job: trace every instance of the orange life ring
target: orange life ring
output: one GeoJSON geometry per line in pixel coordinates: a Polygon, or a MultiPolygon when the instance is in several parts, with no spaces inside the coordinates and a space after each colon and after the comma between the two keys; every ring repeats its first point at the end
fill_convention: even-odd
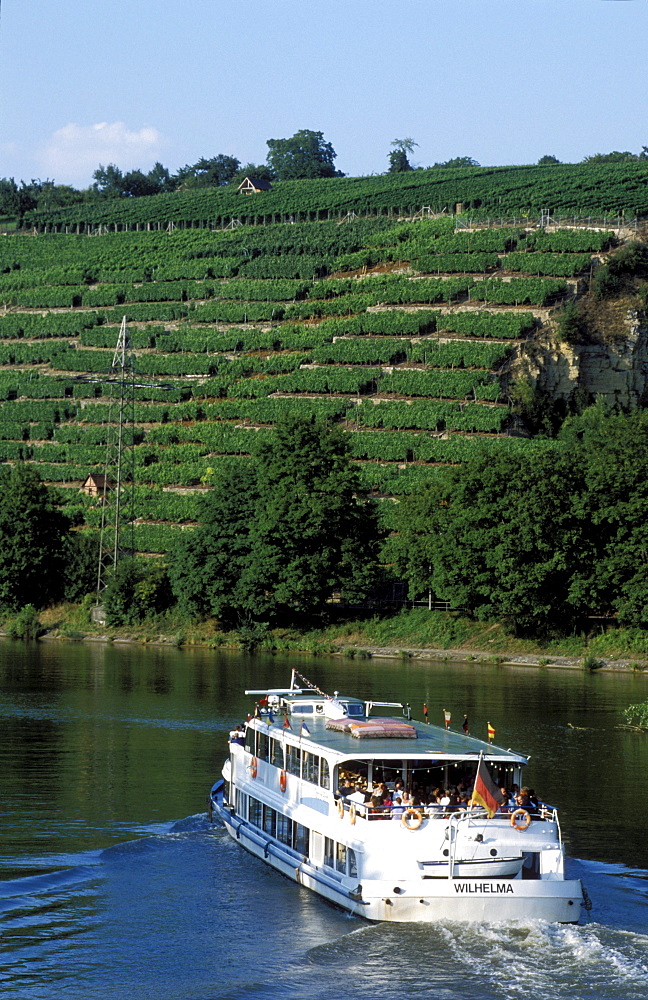
{"type": "Polygon", "coordinates": [[[518,831],[523,831],[527,829],[531,822],[531,817],[529,812],[522,808],[518,808],[511,814],[510,821],[511,825],[518,831]],[[519,825],[516,821],[516,817],[520,818],[522,822],[519,825]]]}
{"type": "Polygon", "coordinates": [[[416,830],[421,826],[423,818],[422,813],[417,809],[409,806],[402,815],[401,821],[404,827],[409,830],[416,830]]]}
{"type": "Polygon", "coordinates": [[[282,793],[286,792],[287,782],[287,774],[285,770],[281,770],[279,778],[279,786],[282,793]]]}
{"type": "Polygon", "coordinates": [[[258,762],[256,757],[252,757],[249,767],[250,773],[251,778],[256,779],[258,771],[258,762]]]}
{"type": "Polygon", "coordinates": [[[349,819],[351,824],[355,826],[357,816],[357,812],[356,807],[354,802],[351,802],[349,808],[349,819]]]}

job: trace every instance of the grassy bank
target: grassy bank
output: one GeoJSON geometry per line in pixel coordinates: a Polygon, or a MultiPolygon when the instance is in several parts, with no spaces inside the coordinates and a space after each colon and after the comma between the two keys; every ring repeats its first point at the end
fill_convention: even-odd
{"type": "Polygon", "coordinates": [[[221,630],[217,621],[189,622],[173,612],[152,618],[140,624],[117,629],[93,623],[90,615],[91,601],[80,605],[66,604],[47,609],[31,619],[31,628],[25,633],[24,625],[31,617],[24,612],[0,620],[2,631],[17,638],[37,635],[41,638],[73,641],[96,640],[232,648],[254,648],[315,654],[334,653],[350,656],[380,655],[380,651],[405,656],[428,650],[464,655],[466,659],[478,656],[500,661],[510,657],[527,657],[542,664],[559,657],[582,658],[587,665],[596,666],[599,660],[628,661],[639,669],[648,669],[648,632],[637,629],[612,629],[587,637],[583,635],[543,642],[512,637],[498,624],[476,622],[453,612],[429,611],[424,608],[407,609],[392,616],[341,620],[316,630],[278,629],[270,630],[262,626],[247,626],[235,631],[221,630]]]}

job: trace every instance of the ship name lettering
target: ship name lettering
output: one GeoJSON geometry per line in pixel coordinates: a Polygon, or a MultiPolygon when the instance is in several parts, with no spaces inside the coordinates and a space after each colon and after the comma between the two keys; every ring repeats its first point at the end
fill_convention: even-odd
{"type": "Polygon", "coordinates": [[[463,893],[467,894],[480,893],[482,894],[489,893],[503,894],[514,893],[514,886],[510,883],[455,883],[455,889],[456,893],[463,893]]]}

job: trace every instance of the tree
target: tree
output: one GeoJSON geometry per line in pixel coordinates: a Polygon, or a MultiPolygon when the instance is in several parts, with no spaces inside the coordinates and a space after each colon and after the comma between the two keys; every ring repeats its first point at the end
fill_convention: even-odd
{"type": "Polygon", "coordinates": [[[187,165],[179,170],[177,176],[177,181],[187,188],[211,186],[223,186],[230,182],[240,168],[240,162],[237,158],[224,154],[220,154],[210,159],[202,158],[192,165],[187,165]]]}
{"type": "Polygon", "coordinates": [[[122,195],[123,191],[123,175],[121,170],[114,164],[109,164],[106,168],[100,163],[98,167],[93,173],[93,189],[99,194],[106,197],[118,197],[122,195]]]}
{"type": "Polygon", "coordinates": [[[16,609],[30,603],[40,608],[59,598],[62,594],[64,575],[64,542],[69,526],[68,519],[57,509],[50,491],[43,485],[37,472],[31,466],[19,465],[10,468],[5,465],[0,468],[0,606],[16,609]]]}
{"type": "Polygon", "coordinates": [[[414,147],[419,145],[413,139],[409,138],[393,140],[391,144],[392,149],[388,156],[389,162],[388,173],[406,172],[412,170],[408,155],[413,153],[414,147]]]}
{"type": "Polygon", "coordinates": [[[210,615],[225,618],[242,605],[244,596],[239,584],[250,552],[249,534],[259,500],[255,469],[242,465],[220,474],[215,481],[212,489],[205,497],[200,508],[201,526],[183,538],[170,556],[169,574],[173,591],[181,611],[192,617],[206,617],[210,615]]]}
{"type": "Polygon", "coordinates": [[[429,587],[441,598],[483,620],[499,620],[516,632],[538,634],[551,628],[566,629],[587,612],[580,593],[575,601],[570,589],[583,564],[589,566],[590,549],[583,526],[583,511],[571,501],[582,480],[580,465],[563,449],[537,445],[531,455],[485,454],[470,461],[441,482],[415,494],[400,505],[397,565],[410,584],[410,596],[415,597],[429,587]]]}
{"type": "Polygon", "coordinates": [[[555,156],[549,154],[541,157],[538,161],[538,165],[552,165],[561,163],[555,156]]]}
{"type": "Polygon", "coordinates": [[[336,590],[351,601],[361,599],[374,587],[380,534],[374,509],[363,493],[348,458],[348,443],[342,431],[314,419],[288,418],[277,423],[271,442],[260,449],[254,466],[231,471],[218,481],[202,509],[203,526],[181,543],[171,562],[171,583],[181,607],[190,613],[212,614],[230,621],[271,619],[281,623],[299,622],[323,611],[327,601],[336,590]]]}
{"type": "Polygon", "coordinates": [[[316,132],[307,129],[298,131],[289,139],[267,139],[268,152],[267,165],[275,176],[280,180],[344,176],[335,170],[334,161],[337,155],[330,142],[326,142],[321,131],[316,132]]]}
{"type": "Polygon", "coordinates": [[[128,557],[119,560],[109,580],[104,599],[107,624],[112,626],[133,625],[152,615],[165,611],[172,602],[167,566],[161,562],[128,557]]]}
{"type": "Polygon", "coordinates": [[[472,167],[477,167],[481,165],[473,158],[466,156],[459,157],[456,157],[443,162],[436,162],[434,165],[435,168],[449,168],[472,167]]]}

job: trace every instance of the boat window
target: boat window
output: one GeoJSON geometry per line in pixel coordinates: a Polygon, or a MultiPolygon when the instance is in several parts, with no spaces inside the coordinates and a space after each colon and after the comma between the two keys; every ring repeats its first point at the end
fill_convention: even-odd
{"type": "Polygon", "coordinates": [[[301,824],[294,822],[293,825],[293,846],[296,851],[305,856],[307,856],[309,852],[309,829],[301,824]]]}
{"type": "Polygon", "coordinates": [[[347,864],[347,848],[345,844],[336,843],[336,869],[343,874],[346,874],[347,864]]]}
{"type": "Polygon", "coordinates": [[[275,833],[276,815],[275,810],[265,805],[263,807],[263,830],[274,837],[275,833]]]}
{"type": "Polygon", "coordinates": [[[325,843],[324,864],[332,868],[334,867],[334,853],[335,843],[331,838],[325,837],[325,843]]]}
{"type": "Polygon", "coordinates": [[[255,731],[253,727],[248,725],[246,726],[245,743],[245,748],[248,753],[254,754],[254,747],[255,731]]]}
{"type": "Polygon", "coordinates": [[[330,775],[328,762],[325,758],[321,758],[320,763],[320,780],[319,782],[320,786],[326,789],[330,789],[330,775]]]}
{"type": "Polygon", "coordinates": [[[271,752],[271,763],[275,766],[283,769],[284,763],[283,747],[281,741],[273,738],[270,740],[271,746],[270,748],[271,752]]]}
{"type": "Polygon", "coordinates": [[[289,846],[292,844],[292,833],[293,821],[286,816],[280,813],[276,813],[276,836],[279,841],[289,846]]]}
{"type": "Polygon", "coordinates": [[[247,796],[246,794],[242,792],[237,788],[235,792],[235,810],[242,818],[246,818],[247,796]]]}
{"type": "Polygon", "coordinates": [[[354,704],[347,704],[347,712],[348,716],[364,716],[364,711],[362,705],[354,704]]]}
{"type": "Polygon", "coordinates": [[[289,773],[300,777],[300,765],[301,753],[300,748],[293,745],[287,744],[286,747],[286,769],[289,773]]]}
{"type": "Polygon", "coordinates": [[[303,751],[302,756],[302,776],[305,780],[316,784],[318,783],[319,769],[319,764],[320,760],[319,755],[313,754],[307,751],[303,751]]]}
{"type": "Polygon", "coordinates": [[[347,854],[348,862],[348,875],[351,877],[357,877],[358,875],[356,855],[353,849],[348,848],[347,854]]]}
{"type": "Polygon", "coordinates": [[[259,759],[266,761],[268,760],[269,740],[267,733],[260,731],[256,731],[256,754],[259,759]]]}
{"type": "Polygon", "coordinates": [[[317,865],[321,865],[323,861],[322,851],[323,849],[323,837],[321,833],[315,831],[311,831],[310,838],[310,858],[313,863],[317,865]]]}
{"type": "Polygon", "coordinates": [[[297,704],[293,703],[291,706],[291,714],[295,715],[312,714],[313,712],[313,704],[297,704]]]}
{"type": "Polygon", "coordinates": [[[258,800],[250,797],[249,802],[249,822],[254,825],[260,828],[262,827],[262,803],[258,800]]]}

